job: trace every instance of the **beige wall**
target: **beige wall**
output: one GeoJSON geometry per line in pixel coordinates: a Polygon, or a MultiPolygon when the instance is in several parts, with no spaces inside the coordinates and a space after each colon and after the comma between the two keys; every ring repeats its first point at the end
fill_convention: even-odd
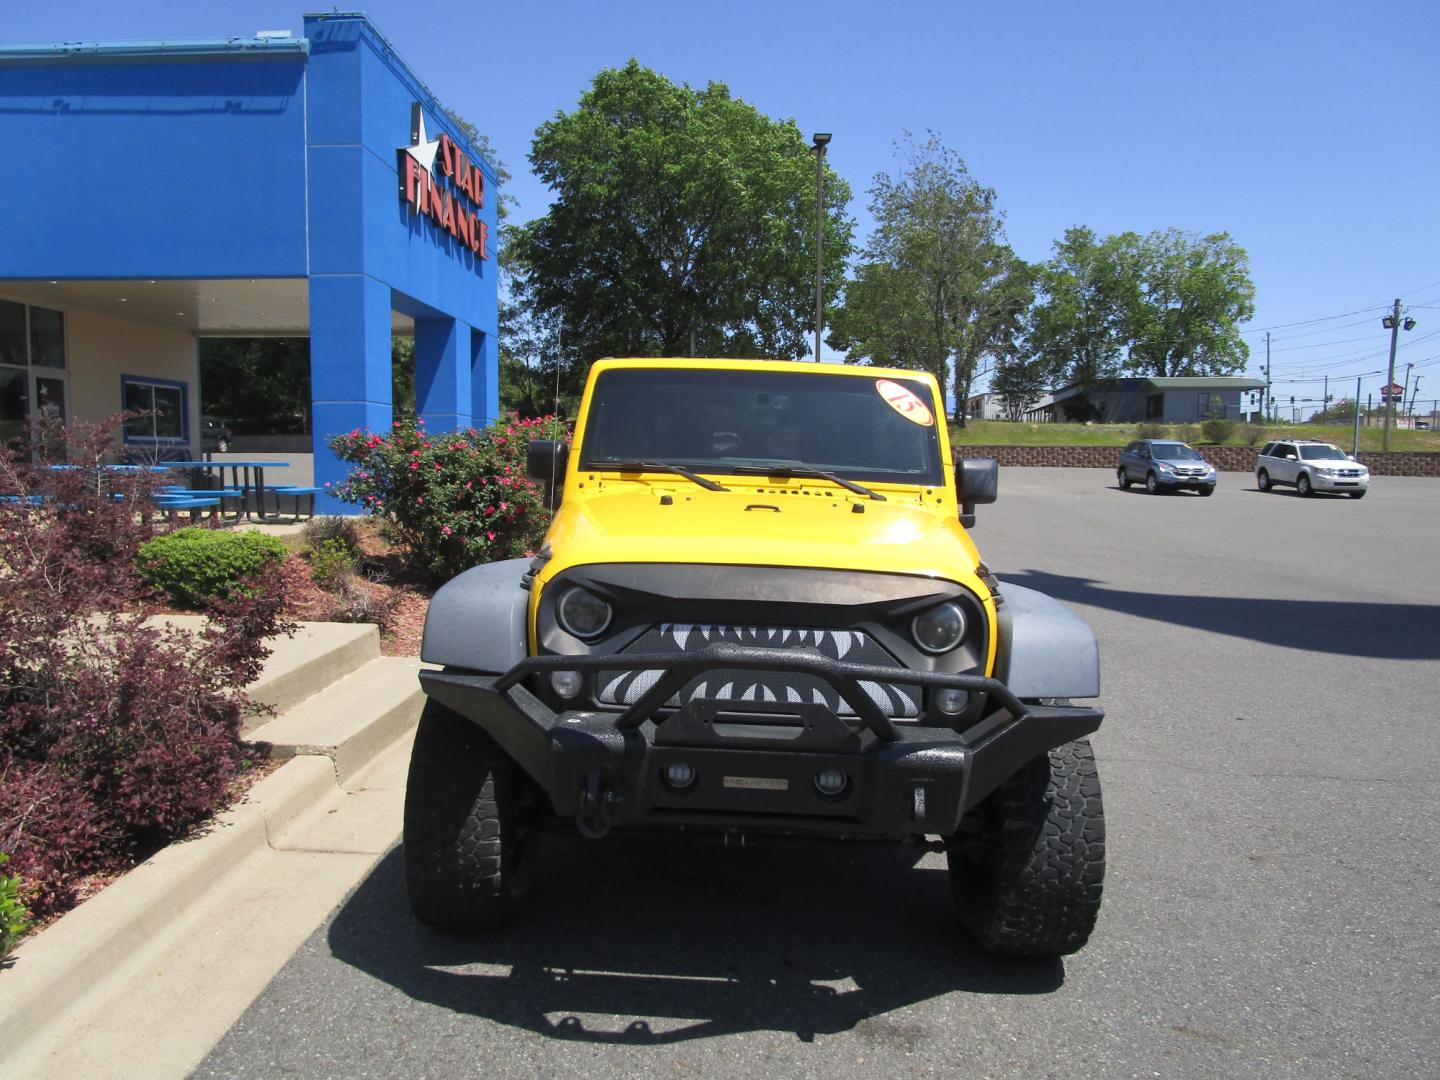
{"type": "Polygon", "coordinates": [[[192,453],[199,450],[198,427],[199,408],[198,343],[194,335],[138,321],[126,320],[74,309],[66,312],[67,354],[71,418],[91,423],[101,422],[121,410],[121,375],[147,376],[186,383],[192,453]]]}

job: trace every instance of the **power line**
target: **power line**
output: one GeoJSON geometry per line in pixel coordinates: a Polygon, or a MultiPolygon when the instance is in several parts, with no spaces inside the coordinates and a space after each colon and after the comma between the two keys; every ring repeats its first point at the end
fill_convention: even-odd
{"type": "Polygon", "coordinates": [[[1360,341],[1373,340],[1374,334],[1348,339],[1338,339],[1330,341],[1299,345],[1287,346],[1273,349],[1273,351],[1293,351],[1327,347],[1331,345],[1350,343],[1360,341]]]}
{"type": "MultiPolygon", "coordinates": [[[[1295,362],[1295,370],[1285,372],[1290,375],[1299,375],[1309,372],[1324,373],[1328,371],[1333,372],[1334,368],[1356,363],[1386,355],[1388,349],[1384,346],[1373,349],[1363,349],[1344,354],[1337,354],[1332,357],[1319,357],[1312,360],[1295,362]]],[[[1411,348],[1440,334],[1440,328],[1404,342],[1399,349],[1411,348]]]]}
{"type": "Polygon", "coordinates": [[[1243,331],[1242,334],[1254,334],[1297,326],[1305,326],[1385,309],[1387,305],[1381,304],[1339,314],[1282,324],[1277,324],[1267,327],[1262,327],[1251,330],[1243,331]]]}

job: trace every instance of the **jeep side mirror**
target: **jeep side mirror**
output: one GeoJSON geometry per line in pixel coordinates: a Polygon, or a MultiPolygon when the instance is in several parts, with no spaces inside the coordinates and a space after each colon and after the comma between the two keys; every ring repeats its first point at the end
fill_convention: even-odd
{"type": "Polygon", "coordinates": [[[995,502],[998,496],[998,461],[987,458],[967,458],[957,461],[956,482],[956,494],[960,509],[959,519],[965,528],[973,528],[975,524],[975,508],[977,504],[995,502]]]}
{"type": "Polygon", "coordinates": [[[559,503],[558,495],[563,486],[570,448],[565,442],[550,440],[533,440],[528,443],[526,460],[528,477],[545,485],[545,503],[552,511],[559,503]]]}
{"type": "Polygon", "coordinates": [[[542,440],[533,440],[528,443],[527,452],[527,473],[530,478],[539,481],[558,484],[562,482],[565,474],[569,451],[568,445],[562,441],[542,440]]]}

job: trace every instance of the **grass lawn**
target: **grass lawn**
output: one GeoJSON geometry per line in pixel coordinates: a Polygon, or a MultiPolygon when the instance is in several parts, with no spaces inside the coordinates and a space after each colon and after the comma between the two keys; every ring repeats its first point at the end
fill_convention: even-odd
{"type": "MultiPolygon", "coordinates": [[[[970,421],[964,429],[950,425],[952,443],[956,445],[1030,445],[1045,446],[1068,445],[1123,446],[1137,437],[1171,438],[1195,444],[1206,443],[1198,425],[1164,425],[1162,433],[1141,435],[1136,424],[1081,424],[996,421],[970,421]]],[[[1275,423],[1264,425],[1237,424],[1226,445],[1260,445],[1274,438],[1316,439],[1331,442],[1347,450],[1351,444],[1353,429],[1349,424],[1324,425],[1275,423]]],[[[1397,429],[1391,431],[1390,450],[1440,452],[1440,432],[1397,429]]],[[[1383,429],[1379,427],[1361,427],[1360,450],[1381,450],[1383,429]]]]}

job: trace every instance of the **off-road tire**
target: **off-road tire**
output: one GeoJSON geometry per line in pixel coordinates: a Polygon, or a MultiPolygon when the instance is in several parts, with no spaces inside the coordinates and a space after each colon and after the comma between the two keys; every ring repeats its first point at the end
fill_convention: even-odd
{"type": "Polygon", "coordinates": [[[1147,473],[1145,484],[1147,492],[1152,495],[1156,495],[1160,494],[1160,488],[1155,473],[1147,473]]]}
{"type": "Polygon", "coordinates": [[[984,951],[1012,956],[1049,957],[1071,954],[1085,945],[1097,920],[1103,887],[1105,840],[1100,782],[1089,741],[1081,738],[1034,759],[967,814],[951,844],[947,859],[960,924],[984,951]]]}
{"type": "Polygon", "coordinates": [[[1313,487],[1308,475],[1302,472],[1297,479],[1296,483],[1297,493],[1301,498],[1309,498],[1313,493],[1313,487]]]}
{"type": "Polygon", "coordinates": [[[1117,479],[1118,485],[1121,490],[1128,490],[1132,483],[1123,467],[1117,470],[1117,479]]]}
{"type": "Polygon", "coordinates": [[[1257,474],[1256,480],[1258,489],[1262,492],[1268,492],[1274,489],[1267,470],[1262,469],[1257,474]]]}
{"type": "Polygon", "coordinates": [[[509,756],[482,730],[436,701],[427,701],[419,721],[408,775],[404,815],[404,864],[407,892],[413,913],[424,923],[445,929],[466,931],[498,928],[520,911],[529,898],[538,834],[527,827],[531,782],[509,756]]]}
{"type": "Polygon", "coordinates": [[[1363,498],[1368,493],[1363,490],[1358,490],[1356,491],[1352,491],[1348,493],[1350,498],[1358,500],[1363,498]]]}

